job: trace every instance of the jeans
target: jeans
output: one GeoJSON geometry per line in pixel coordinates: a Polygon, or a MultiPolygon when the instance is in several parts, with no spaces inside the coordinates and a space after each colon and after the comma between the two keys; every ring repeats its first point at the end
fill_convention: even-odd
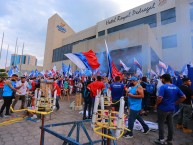
{"type": "Polygon", "coordinates": [[[94,107],[95,101],[95,96],[94,98],[92,97],[91,96],[90,100],[89,104],[90,102],[89,106],[88,110],[89,108],[88,112],[88,116],[91,117],[92,117],[94,107]]]}
{"type": "Polygon", "coordinates": [[[145,123],[139,114],[140,112],[141,111],[130,110],[130,114],[128,120],[128,129],[130,130],[129,135],[132,136],[133,136],[133,131],[134,123],[136,119],[139,121],[142,126],[145,132],[146,131],[150,128],[145,124],[145,123]]]}
{"type": "Polygon", "coordinates": [[[187,105],[182,103],[181,105],[180,103],[180,109],[181,109],[179,114],[178,117],[178,124],[183,125],[183,127],[188,128],[188,123],[190,116],[191,118],[192,109],[191,105],[187,105]]]}
{"type": "Polygon", "coordinates": [[[59,102],[60,96],[56,96],[56,107],[58,111],[60,107],[59,105],[59,102]]]}
{"type": "Polygon", "coordinates": [[[172,141],[173,139],[173,135],[174,131],[173,126],[173,111],[165,112],[164,112],[160,110],[157,111],[158,117],[158,122],[159,134],[159,138],[160,140],[164,139],[164,125],[165,121],[166,121],[168,129],[168,135],[167,139],[168,141],[172,141]]]}
{"type": "Polygon", "coordinates": [[[12,105],[13,109],[14,109],[15,106],[19,99],[21,99],[22,102],[21,105],[20,109],[24,109],[25,103],[26,100],[25,95],[15,95],[15,99],[12,105]]]}
{"type": "Polygon", "coordinates": [[[91,97],[85,97],[84,100],[84,105],[83,118],[86,118],[86,114],[87,108],[89,108],[88,111],[88,116],[91,117],[91,109],[92,101],[91,97]],[[89,110],[90,110],[90,111],[89,112],[89,110]]]}
{"type": "Polygon", "coordinates": [[[6,107],[6,114],[4,115],[9,115],[9,111],[12,101],[12,96],[5,96],[7,97],[3,97],[4,101],[4,102],[1,108],[0,114],[3,113],[3,112],[6,107]]]}

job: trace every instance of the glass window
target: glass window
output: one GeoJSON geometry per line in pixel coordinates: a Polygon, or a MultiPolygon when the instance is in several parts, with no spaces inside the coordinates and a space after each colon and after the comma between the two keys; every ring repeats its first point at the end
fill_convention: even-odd
{"type": "Polygon", "coordinates": [[[191,8],[190,11],[190,20],[193,21],[193,8],[191,8]]]}
{"type": "Polygon", "coordinates": [[[157,26],[157,18],[156,14],[155,14],[139,19],[123,24],[122,24],[118,26],[113,27],[108,29],[107,32],[108,34],[118,31],[132,27],[143,24],[150,24],[148,25],[152,28],[157,26]]]}
{"type": "Polygon", "coordinates": [[[53,53],[52,62],[62,61],[63,60],[67,60],[68,59],[64,54],[68,53],[72,53],[72,48],[73,44],[67,44],[69,45],[65,45],[59,48],[53,50],[53,53]]]}
{"type": "Polygon", "coordinates": [[[99,37],[105,35],[105,30],[98,32],[98,35],[99,37]]]}
{"type": "Polygon", "coordinates": [[[148,25],[152,28],[157,26],[157,17],[155,13],[154,15],[148,16],[143,18],[143,23],[146,24],[150,24],[148,25]]]}
{"type": "Polygon", "coordinates": [[[164,11],[161,12],[161,24],[164,25],[171,23],[176,22],[176,13],[175,8],[174,8],[164,11]]]}
{"type": "Polygon", "coordinates": [[[22,56],[22,64],[25,64],[26,56],[22,56]]]}
{"type": "Polygon", "coordinates": [[[176,35],[172,35],[170,36],[162,37],[162,49],[173,48],[177,47],[177,36],[176,35]]]}

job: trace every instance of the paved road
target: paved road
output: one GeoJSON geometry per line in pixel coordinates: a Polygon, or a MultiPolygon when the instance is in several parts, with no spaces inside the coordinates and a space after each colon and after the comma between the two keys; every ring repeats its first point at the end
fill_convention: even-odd
{"type": "MultiPolygon", "coordinates": [[[[9,125],[5,126],[0,126],[0,145],[39,145],[40,137],[40,131],[39,127],[41,124],[41,122],[35,123],[35,122],[23,120],[23,121],[9,125]]],[[[49,114],[46,118],[45,124],[57,123],[73,121],[81,120],[83,118],[82,117],[79,113],[79,111],[72,111],[69,107],[70,102],[64,101],[66,102],[60,102],[61,107],[59,111],[52,113],[51,117],[51,121],[49,114]]],[[[134,138],[130,139],[126,139],[122,138],[116,142],[119,145],[152,145],[154,140],[158,137],[158,132],[151,132],[147,135],[145,135],[138,131],[134,131],[134,138]]],[[[193,145],[193,134],[185,134],[180,130],[175,130],[174,145],[193,145]]],[[[59,139],[46,133],[45,136],[45,145],[62,145],[63,142],[59,139]]],[[[52,129],[62,134],[67,134],[72,126],[64,126],[60,127],[52,127],[52,129]]],[[[90,136],[94,139],[100,139],[100,136],[96,135],[92,130],[90,127],[90,124],[86,124],[86,126],[90,136]]],[[[156,122],[156,114],[152,112],[151,114],[143,118],[146,120],[152,121],[156,122]]],[[[81,131],[80,142],[83,143],[87,142],[86,136],[85,136],[81,131]]],[[[12,117],[17,117],[22,114],[20,113],[13,113],[12,117]]],[[[8,119],[3,118],[2,120],[0,117],[0,123],[8,119]]],[[[193,128],[193,121],[190,121],[191,127],[192,130],[193,128]]],[[[2,103],[0,103],[1,107],[2,103]]]]}

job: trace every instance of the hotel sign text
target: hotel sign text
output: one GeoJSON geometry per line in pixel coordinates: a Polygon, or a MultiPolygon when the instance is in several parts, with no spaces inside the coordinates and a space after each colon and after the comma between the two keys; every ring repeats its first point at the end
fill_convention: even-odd
{"type": "Polygon", "coordinates": [[[124,21],[129,18],[136,15],[144,13],[148,13],[147,14],[153,9],[155,9],[156,2],[155,4],[155,1],[152,5],[145,8],[141,8],[132,10],[130,11],[124,16],[119,15],[114,17],[115,18],[112,18],[106,21],[106,25],[107,25],[120,21],[124,21]]]}

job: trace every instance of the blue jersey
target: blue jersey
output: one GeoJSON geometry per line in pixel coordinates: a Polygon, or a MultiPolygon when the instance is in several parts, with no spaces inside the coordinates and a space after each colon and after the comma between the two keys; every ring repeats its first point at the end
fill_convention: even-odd
{"type": "Polygon", "coordinates": [[[157,97],[162,97],[162,101],[161,102],[158,106],[158,110],[164,111],[165,112],[174,111],[175,109],[175,103],[180,97],[184,96],[183,92],[176,86],[172,84],[164,84],[166,85],[162,85],[159,90],[159,96],[157,97]]]}
{"type": "MultiPolygon", "coordinates": [[[[128,106],[129,106],[131,110],[138,111],[140,111],[142,107],[141,105],[142,103],[142,98],[134,98],[128,97],[128,106]]],[[[141,85],[137,85],[133,87],[131,87],[130,92],[131,94],[136,95],[137,95],[137,88],[141,85]]]]}
{"type": "Polygon", "coordinates": [[[110,86],[112,98],[114,100],[118,100],[123,96],[124,90],[124,85],[122,83],[116,82],[114,84],[113,82],[110,86]]]}
{"type": "MultiPolygon", "coordinates": [[[[1,96],[5,97],[9,97],[13,95],[13,90],[6,84],[4,84],[4,86],[3,95],[1,96]]],[[[16,82],[15,81],[11,81],[11,85],[15,88],[16,86],[16,82]]]]}

